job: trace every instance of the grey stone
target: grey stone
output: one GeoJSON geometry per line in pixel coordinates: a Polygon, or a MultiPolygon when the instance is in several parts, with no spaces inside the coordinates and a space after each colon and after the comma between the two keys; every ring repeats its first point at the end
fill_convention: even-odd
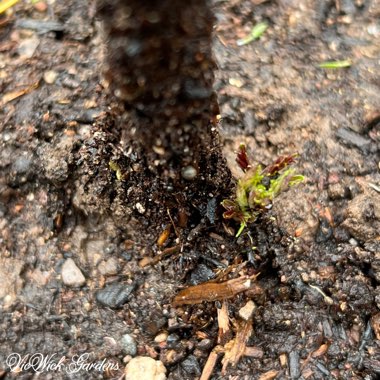
{"type": "Polygon", "coordinates": [[[127,302],[131,294],[135,287],[135,284],[128,285],[120,283],[115,283],[108,285],[103,289],[99,290],[96,294],[96,298],[98,302],[102,304],[111,308],[118,308],[127,302]]]}
{"type": "Polygon", "coordinates": [[[195,356],[193,355],[189,355],[181,364],[182,369],[187,373],[190,375],[196,376],[200,376],[201,374],[201,369],[199,364],[195,356]]]}
{"type": "Polygon", "coordinates": [[[337,136],[347,144],[353,146],[354,146],[364,152],[368,152],[370,149],[371,144],[371,140],[363,137],[357,133],[344,128],[339,128],[336,133],[337,136]]]}
{"type": "Polygon", "coordinates": [[[125,334],[121,339],[121,344],[123,348],[124,353],[127,355],[135,356],[137,352],[137,345],[135,340],[131,335],[127,334],[125,334]]]}

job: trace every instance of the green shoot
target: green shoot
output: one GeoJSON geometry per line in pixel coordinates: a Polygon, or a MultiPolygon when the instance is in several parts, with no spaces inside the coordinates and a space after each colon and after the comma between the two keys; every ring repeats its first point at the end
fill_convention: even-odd
{"type": "Polygon", "coordinates": [[[236,42],[238,46],[242,46],[250,43],[255,40],[259,39],[261,37],[268,27],[268,23],[266,22],[262,22],[257,24],[252,28],[250,34],[243,38],[238,40],[236,42]]]}
{"type": "Polygon", "coordinates": [[[244,145],[241,145],[238,152],[236,161],[246,174],[237,183],[235,198],[232,200],[223,200],[221,204],[226,210],[223,214],[224,219],[233,219],[240,222],[240,227],[235,237],[240,236],[247,224],[254,222],[261,213],[270,208],[275,197],[282,191],[290,187],[298,184],[304,180],[304,176],[296,173],[294,168],[288,166],[293,163],[296,155],[285,156],[279,158],[272,164],[263,169],[261,165],[254,167],[250,166],[244,145]]]}
{"type": "Polygon", "coordinates": [[[323,62],[318,65],[319,68],[332,69],[346,68],[351,66],[352,64],[352,63],[348,58],[347,60],[337,61],[329,61],[323,62]]]}

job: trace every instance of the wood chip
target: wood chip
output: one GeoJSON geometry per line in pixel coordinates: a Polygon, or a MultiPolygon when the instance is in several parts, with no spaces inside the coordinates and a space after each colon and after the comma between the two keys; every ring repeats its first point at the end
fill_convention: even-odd
{"type": "Polygon", "coordinates": [[[200,379],[201,380],[208,380],[211,376],[213,372],[215,366],[218,359],[219,353],[222,352],[218,350],[218,346],[212,350],[203,369],[200,379]]]}
{"type": "Polygon", "coordinates": [[[377,339],[380,340],[380,313],[374,314],[371,318],[370,322],[375,334],[377,339]]]}
{"type": "Polygon", "coordinates": [[[286,368],[288,364],[287,355],[283,353],[279,356],[280,364],[282,368],[286,368]]]}
{"type": "Polygon", "coordinates": [[[264,352],[261,348],[253,346],[251,347],[246,347],[244,352],[244,356],[247,356],[253,358],[257,358],[259,359],[263,357],[264,356],[264,352]]]}
{"type": "Polygon", "coordinates": [[[238,330],[235,338],[225,345],[226,352],[222,361],[222,375],[225,375],[227,367],[230,363],[233,367],[236,365],[244,354],[246,348],[246,344],[248,340],[251,335],[253,328],[251,320],[238,325],[238,330]]]}
{"type": "Polygon", "coordinates": [[[172,225],[167,225],[163,231],[160,235],[157,241],[157,245],[160,247],[164,245],[168,238],[170,234],[171,226],[172,225]]]}
{"type": "Polygon", "coordinates": [[[323,355],[327,352],[328,349],[330,344],[328,343],[324,343],[326,344],[322,344],[317,350],[312,353],[311,357],[315,358],[319,357],[323,355]]]}
{"type": "Polygon", "coordinates": [[[302,374],[303,378],[307,379],[313,375],[314,375],[314,373],[312,369],[310,368],[306,368],[303,372],[302,370],[302,374]]]}
{"type": "Polygon", "coordinates": [[[271,380],[275,378],[279,372],[280,371],[275,370],[271,370],[263,374],[259,377],[259,380],[271,380]]]}
{"type": "Polygon", "coordinates": [[[219,330],[218,333],[218,344],[224,345],[231,337],[230,324],[228,313],[228,305],[227,301],[223,301],[221,309],[217,309],[217,317],[219,330]]]}

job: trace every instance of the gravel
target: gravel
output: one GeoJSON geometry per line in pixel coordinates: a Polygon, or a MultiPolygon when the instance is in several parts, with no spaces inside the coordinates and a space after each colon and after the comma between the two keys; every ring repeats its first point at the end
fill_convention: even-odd
{"type": "Polygon", "coordinates": [[[68,258],[63,265],[62,268],[61,274],[63,283],[68,286],[77,287],[79,287],[85,284],[86,280],[80,269],[78,268],[73,259],[69,258],[68,258]]]}
{"type": "Polygon", "coordinates": [[[125,371],[125,380],[136,380],[140,379],[149,380],[166,380],[166,369],[161,361],[157,361],[149,357],[140,356],[133,359],[127,364],[125,371]]]}

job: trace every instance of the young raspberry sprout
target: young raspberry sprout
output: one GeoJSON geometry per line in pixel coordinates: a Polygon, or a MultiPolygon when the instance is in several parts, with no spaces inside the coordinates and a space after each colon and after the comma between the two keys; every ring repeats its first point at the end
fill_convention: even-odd
{"type": "Polygon", "coordinates": [[[261,165],[251,166],[247,154],[245,145],[241,144],[235,160],[244,172],[244,176],[238,180],[234,199],[229,199],[223,200],[221,204],[226,210],[223,214],[224,219],[232,219],[240,222],[240,227],[235,237],[240,236],[247,224],[254,222],[260,214],[271,208],[272,203],[275,197],[281,192],[304,181],[304,176],[296,173],[295,169],[289,166],[293,164],[298,154],[280,157],[272,164],[264,168],[261,165]]]}

